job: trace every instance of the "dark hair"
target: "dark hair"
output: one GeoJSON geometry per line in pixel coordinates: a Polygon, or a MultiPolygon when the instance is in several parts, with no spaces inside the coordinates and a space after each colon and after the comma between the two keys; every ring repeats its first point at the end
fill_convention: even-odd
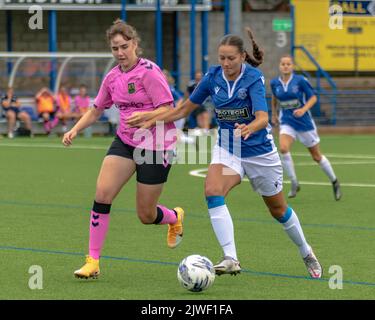
{"type": "Polygon", "coordinates": [[[112,39],[112,38],[118,34],[120,34],[126,41],[133,40],[137,43],[138,46],[136,52],[137,56],[138,56],[142,54],[142,49],[139,45],[139,44],[141,40],[135,28],[120,19],[116,19],[113,23],[111,27],[106,31],[106,37],[109,44],[112,39]]]}
{"type": "Polygon", "coordinates": [[[245,48],[243,39],[239,36],[230,34],[223,37],[219,43],[219,47],[223,45],[228,45],[237,47],[240,53],[244,53],[246,54],[245,61],[251,65],[255,67],[258,67],[263,61],[264,53],[262,49],[260,49],[258,45],[254,39],[253,33],[249,27],[245,28],[245,29],[250,40],[252,44],[253,50],[253,56],[250,56],[250,55],[245,48]]]}
{"type": "Polygon", "coordinates": [[[294,60],[292,56],[289,54],[283,54],[280,58],[280,62],[281,60],[281,59],[286,58],[292,59],[291,60],[294,65],[294,60]]]}

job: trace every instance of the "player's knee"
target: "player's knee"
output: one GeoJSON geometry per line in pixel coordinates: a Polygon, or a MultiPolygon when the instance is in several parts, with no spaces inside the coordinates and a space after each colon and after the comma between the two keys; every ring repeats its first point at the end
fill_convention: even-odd
{"type": "Polygon", "coordinates": [[[313,154],[312,157],[314,161],[318,163],[322,160],[322,156],[319,154],[313,154]]]}
{"type": "Polygon", "coordinates": [[[285,154],[289,152],[289,148],[288,147],[284,145],[280,145],[279,148],[279,150],[281,154],[285,154]]]}
{"type": "Polygon", "coordinates": [[[283,217],[287,209],[287,206],[283,205],[279,204],[281,205],[274,205],[270,207],[269,206],[269,210],[271,214],[274,218],[278,219],[283,217]]]}
{"type": "Polygon", "coordinates": [[[222,196],[224,195],[224,191],[220,186],[212,185],[209,185],[205,186],[205,195],[206,197],[213,196],[222,196]]]}
{"type": "Polygon", "coordinates": [[[151,211],[143,209],[138,209],[137,211],[138,217],[141,223],[144,224],[151,224],[155,221],[155,217],[153,216],[151,211]]]}
{"type": "Polygon", "coordinates": [[[100,203],[112,203],[113,199],[113,194],[107,190],[99,188],[98,188],[96,192],[96,196],[95,197],[96,201],[100,203]]]}

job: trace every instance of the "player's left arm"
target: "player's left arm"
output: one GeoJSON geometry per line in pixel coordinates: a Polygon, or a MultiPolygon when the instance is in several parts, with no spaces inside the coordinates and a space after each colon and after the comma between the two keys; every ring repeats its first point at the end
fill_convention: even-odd
{"type": "Polygon", "coordinates": [[[147,111],[135,112],[126,120],[127,124],[131,127],[140,127],[147,122],[157,117],[166,113],[172,109],[174,109],[173,108],[172,104],[168,103],[169,104],[164,104],[158,107],[152,111],[147,111]]]}
{"type": "Polygon", "coordinates": [[[303,107],[302,107],[298,109],[294,110],[293,114],[297,117],[301,117],[313,107],[317,101],[317,97],[315,94],[313,89],[308,81],[304,78],[302,78],[299,84],[301,89],[305,95],[307,99],[307,100],[303,107]]]}
{"type": "Polygon", "coordinates": [[[246,141],[249,138],[251,134],[267,127],[269,121],[268,112],[262,111],[256,111],[255,114],[255,119],[249,124],[240,124],[236,123],[235,126],[236,129],[235,134],[237,136],[241,135],[246,141]]]}
{"type": "Polygon", "coordinates": [[[244,140],[248,139],[251,134],[267,127],[269,121],[268,112],[268,108],[265,96],[265,81],[262,75],[256,82],[251,85],[248,91],[253,106],[253,110],[255,118],[251,123],[247,124],[240,124],[236,123],[235,126],[236,130],[234,134],[238,136],[241,135],[244,139],[244,140]]]}

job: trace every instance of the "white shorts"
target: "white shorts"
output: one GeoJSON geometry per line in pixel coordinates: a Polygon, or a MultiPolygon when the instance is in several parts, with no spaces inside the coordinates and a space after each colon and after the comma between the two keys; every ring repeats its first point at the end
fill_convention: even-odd
{"type": "Polygon", "coordinates": [[[185,123],[185,118],[181,118],[181,119],[174,121],[174,123],[177,129],[182,130],[183,130],[185,123]]]}
{"type": "MultiPolygon", "coordinates": [[[[230,153],[226,150],[217,145],[216,144],[213,150],[211,164],[222,164],[229,168],[230,168],[240,175],[241,179],[246,175],[248,178],[254,191],[263,196],[272,196],[277,194],[282,191],[283,179],[283,171],[279,155],[276,149],[269,153],[263,155],[246,158],[239,158],[230,153]]],[[[233,172],[228,170],[223,172],[223,174],[233,174],[233,172]]]]}
{"type": "Polygon", "coordinates": [[[300,142],[308,148],[312,147],[316,145],[320,142],[320,138],[315,127],[313,130],[301,132],[302,131],[296,131],[295,129],[288,125],[282,124],[280,127],[279,135],[284,134],[291,136],[294,140],[298,139],[300,142]]]}

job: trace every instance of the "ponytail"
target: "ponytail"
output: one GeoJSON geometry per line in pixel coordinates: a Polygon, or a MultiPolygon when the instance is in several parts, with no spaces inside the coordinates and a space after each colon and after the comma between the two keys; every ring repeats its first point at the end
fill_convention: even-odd
{"type": "Polygon", "coordinates": [[[246,62],[255,67],[257,67],[263,63],[264,53],[262,49],[260,49],[258,45],[254,39],[253,33],[249,27],[246,27],[245,30],[252,44],[253,50],[253,56],[252,58],[246,50],[244,50],[244,51],[246,55],[245,60],[246,62]]]}

